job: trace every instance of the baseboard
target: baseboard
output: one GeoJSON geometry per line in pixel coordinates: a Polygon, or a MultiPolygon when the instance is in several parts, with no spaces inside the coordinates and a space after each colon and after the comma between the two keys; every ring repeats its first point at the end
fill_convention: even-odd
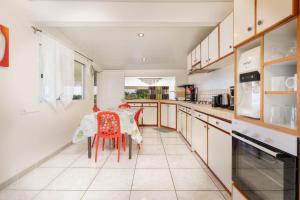
{"type": "Polygon", "coordinates": [[[50,159],[59,153],[72,144],[72,142],[70,142],[65,145],[64,145],[54,152],[32,165],[28,167],[12,177],[0,184],[0,190],[4,189],[5,188],[9,185],[17,180],[28,173],[29,172],[38,167],[42,164],[50,159]]]}

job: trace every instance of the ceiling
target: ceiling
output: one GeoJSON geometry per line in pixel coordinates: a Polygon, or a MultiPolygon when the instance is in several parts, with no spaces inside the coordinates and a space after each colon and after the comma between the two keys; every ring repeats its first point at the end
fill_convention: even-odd
{"type": "Polygon", "coordinates": [[[59,31],[80,48],[83,52],[93,59],[101,69],[184,69],[186,65],[186,55],[193,48],[221,21],[232,11],[233,7],[232,1],[224,0],[159,0],[128,0],[120,2],[101,0],[86,1],[82,0],[73,1],[69,0],[51,0],[49,1],[41,0],[30,1],[30,12],[34,23],[41,27],[47,27],[47,30],[55,29],[55,31],[59,31]],[[142,38],[136,36],[141,32],[146,35],[142,38]]]}

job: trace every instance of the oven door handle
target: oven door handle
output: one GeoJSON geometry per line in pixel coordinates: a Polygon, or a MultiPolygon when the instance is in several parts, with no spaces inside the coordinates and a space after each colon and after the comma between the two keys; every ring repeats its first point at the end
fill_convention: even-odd
{"type": "Polygon", "coordinates": [[[243,142],[244,142],[262,151],[276,158],[280,155],[282,154],[278,152],[275,152],[269,149],[259,145],[253,142],[248,140],[233,133],[232,132],[232,136],[243,142]]]}

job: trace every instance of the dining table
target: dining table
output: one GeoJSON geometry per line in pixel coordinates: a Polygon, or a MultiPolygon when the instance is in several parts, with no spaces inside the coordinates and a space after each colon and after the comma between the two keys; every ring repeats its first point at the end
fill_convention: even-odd
{"type": "MultiPolygon", "coordinates": [[[[135,115],[139,109],[140,108],[109,108],[101,111],[108,111],[117,113],[120,119],[120,123],[121,133],[126,133],[128,137],[129,151],[128,155],[130,160],[132,157],[132,145],[133,141],[137,143],[137,144],[141,144],[142,142],[142,137],[138,127],[135,121],[135,115]]],[[[86,114],[82,119],[80,123],[80,125],[76,130],[73,136],[73,143],[77,143],[87,138],[88,142],[87,141],[88,147],[88,158],[91,158],[92,154],[92,137],[96,136],[97,130],[97,116],[100,111],[98,112],[94,112],[86,114]]]]}

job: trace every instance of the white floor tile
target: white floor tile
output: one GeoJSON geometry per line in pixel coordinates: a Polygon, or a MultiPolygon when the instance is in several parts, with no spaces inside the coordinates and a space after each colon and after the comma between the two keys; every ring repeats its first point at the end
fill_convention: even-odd
{"type": "Polygon", "coordinates": [[[75,144],[71,145],[63,150],[61,153],[66,154],[81,154],[86,151],[88,146],[86,145],[88,144],[75,144]]]}
{"type": "Polygon", "coordinates": [[[139,155],[137,161],[136,169],[137,168],[143,168],[147,169],[152,168],[168,168],[168,165],[167,160],[165,155],[139,155]]]}
{"type": "Polygon", "coordinates": [[[30,200],[40,192],[38,191],[31,191],[15,190],[2,190],[4,191],[0,191],[0,200],[30,200]]]}
{"type": "Polygon", "coordinates": [[[87,191],[87,192],[84,196],[83,200],[129,200],[130,196],[130,191],[87,191]]]}
{"type": "Polygon", "coordinates": [[[148,138],[143,138],[143,144],[148,145],[146,144],[150,145],[148,144],[153,145],[161,145],[162,143],[162,141],[160,137],[146,137],[148,138]]]}
{"type": "Polygon", "coordinates": [[[177,138],[181,136],[176,132],[174,131],[169,131],[171,132],[168,132],[164,133],[166,132],[161,132],[160,134],[162,138],[177,138]]]}
{"type": "Polygon", "coordinates": [[[145,139],[146,138],[160,138],[160,134],[158,132],[152,131],[154,132],[146,132],[142,133],[142,137],[145,139]]]}
{"type": "Polygon", "coordinates": [[[177,191],[178,200],[212,200],[224,200],[224,199],[220,192],[218,191],[177,191]]]}
{"type": "Polygon", "coordinates": [[[217,190],[217,188],[208,175],[207,175],[203,169],[173,169],[171,170],[176,190],[217,190]]]}
{"type": "Polygon", "coordinates": [[[139,153],[139,154],[144,155],[149,155],[153,154],[151,155],[160,154],[160,155],[163,154],[164,156],[165,152],[164,149],[162,145],[142,145],[140,150],[139,153]]]}
{"type": "Polygon", "coordinates": [[[20,179],[8,186],[9,189],[31,190],[40,190],[47,186],[50,182],[56,178],[64,169],[62,168],[37,168],[35,169],[24,176],[20,178],[20,179]]]}
{"type": "Polygon", "coordinates": [[[95,161],[95,157],[94,159],[93,155],[91,159],[89,159],[87,154],[84,154],[80,156],[80,157],[70,166],[74,168],[74,167],[91,168],[101,168],[107,159],[109,155],[108,154],[104,154],[98,155],[98,158],[96,163],[95,161]]]}
{"type": "Polygon", "coordinates": [[[50,159],[41,165],[40,167],[53,167],[62,168],[70,166],[75,160],[79,158],[78,154],[59,154],[54,157],[50,159]]]}
{"type": "Polygon", "coordinates": [[[101,169],[99,173],[90,187],[89,190],[130,190],[131,188],[133,178],[134,170],[132,169],[101,169]]]}
{"type": "Polygon", "coordinates": [[[49,190],[86,190],[91,183],[95,177],[98,171],[98,169],[84,168],[70,168],[65,171],[50,184],[47,188],[49,190]]]}
{"type": "Polygon", "coordinates": [[[167,155],[168,162],[170,166],[170,168],[201,168],[201,166],[194,156],[192,155],[167,155]]]}
{"type": "Polygon", "coordinates": [[[188,154],[192,155],[191,151],[190,151],[186,145],[165,145],[165,148],[166,154],[171,155],[184,155],[188,154]]]}
{"type": "Polygon", "coordinates": [[[136,169],[133,184],[132,190],[174,190],[174,188],[172,180],[170,173],[170,171],[166,169],[136,169]]]}
{"type": "Polygon", "coordinates": [[[176,144],[180,145],[185,144],[185,143],[182,138],[178,137],[164,137],[166,138],[162,138],[162,140],[163,144],[167,144],[165,145],[171,144],[176,145],[176,144]]]}
{"type": "Polygon", "coordinates": [[[84,191],[42,191],[42,192],[38,194],[36,198],[33,199],[35,200],[80,200],[84,193],[84,191]]]}
{"type": "Polygon", "coordinates": [[[130,200],[177,200],[176,194],[175,191],[132,191],[130,200]]]}
{"type": "Polygon", "coordinates": [[[106,162],[105,163],[103,167],[104,168],[118,168],[131,169],[135,168],[137,157],[138,156],[134,155],[133,154],[132,159],[127,158],[129,157],[124,156],[120,156],[120,160],[118,163],[118,156],[116,155],[110,155],[106,162]]]}

